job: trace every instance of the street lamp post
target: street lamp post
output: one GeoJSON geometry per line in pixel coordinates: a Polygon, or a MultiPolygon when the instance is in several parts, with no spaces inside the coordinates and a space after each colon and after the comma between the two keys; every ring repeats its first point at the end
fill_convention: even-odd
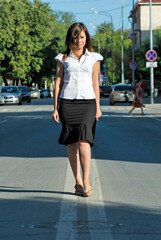
{"type": "MultiPolygon", "coordinates": [[[[98,53],[100,53],[100,41],[98,37],[96,36],[93,37],[97,40],[98,46],[98,53]]],[[[95,28],[95,26],[94,25],[90,23],[89,25],[93,28],[95,28]]]]}
{"type": "Polygon", "coordinates": [[[122,14],[122,54],[121,69],[121,81],[123,85],[124,83],[124,35],[123,37],[124,29],[124,25],[123,10],[123,0],[122,1],[122,12],[121,10],[122,14]]]}
{"type": "MultiPolygon", "coordinates": [[[[92,37],[95,38],[97,40],[98,44],[98,52],[100,55],[100,41],[98,37],[96,36],[92,37]]],[[[97,27],[95,26],[94,25],[90,23],[89,25],[93,28],[97,27]]],[[[101,74],[101,64],[100,66],[100,70],[99,75],[101,74]]],[[[101,81],[100,84],[101,85],[102,85],[101,81]]]]}
{"type": "MultiPolygon", "coordinates": [[[[133,4],[132,19],[132,62],[136,61],[135,60],[135,51],[134,46],[135,48],[135,43],[134,28],[134,0],[133,0],[133,4]]],[[[135,69],[132,69],[132,84],[134,87],[135,81],[135,69]]]]}
{"type": "MultiPolygon", "coordinates": [[[[150,78],[151,94],[151,104],[155,103],[154,102],[154,70],[152,66],[150,69],[150,78]]],[[[153,38],[152,23],[152,0],[150,0],[150,50],[153,50],[153,38]]]]}
{"type": "Polygon", "coordinates": [[[104,77],[106,77],[106,80],[108,76],[107,73],[107,45],[108,41],[107,28],[103,27],[99,28],[102,29],[104,29],[106,32],[106,45],[105,52],[104,65],[105,70],[104,77]]]}
{"type": "MultiPolygon", "coordinates": [[[[113,85],[113,19],[111,14],[104,11],[97,11],[93,8],[91,8],[91,11],[93,11],[93,13],[102,15],[110,17],[111,23],[111,59],[112,57],[111,66],[111,82],[113,85]]],[[[107,31],[106,34],[106,50],[105,55],[107,58],[107,31]]],[[[107,67],[107,62],[106,64],[106,69],[107,67]]]]}

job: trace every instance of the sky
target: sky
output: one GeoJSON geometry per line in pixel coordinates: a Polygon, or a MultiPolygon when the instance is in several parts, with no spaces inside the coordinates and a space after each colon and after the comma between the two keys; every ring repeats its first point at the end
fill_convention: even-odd
{"type": "Polygon", "coordinates": [[[133,0],[46,0],[42,0],[42,2],[47,3],[49,3],[50,8],[54,10],[54,11],[58,11],[69,12],[74,14],[77,22],[82,22],[85,24],[89,31],[91,35],[94,35],[96,30],[96,26],[100,25],[102,23],[106,22],[106,23],[110,22],[110,17],[102,15],[98,13],[102,11],[106,11],[106,12],[111,14],[113,19],[113,21],[114,29],[118,29],[122,28],[122,24],[121,11],[122,1],[123,1],[124,10],[123,12],[124,18],[123,16],[124,22],[124,29],[129,29],[131,28],[131,24],[128,19],[129,13],[132,10],[133,0]],[[95,14],[89,9],[94,8],[94,9],[99,12],[96,14],[95,14]],[[94,25],[93,26],[92,28],[90,24],[94,25]]]}

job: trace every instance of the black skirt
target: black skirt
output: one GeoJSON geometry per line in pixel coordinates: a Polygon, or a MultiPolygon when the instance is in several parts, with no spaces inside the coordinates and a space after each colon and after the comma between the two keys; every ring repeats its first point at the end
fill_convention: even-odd
{"type": "Polygon", "coordinates": [[[85,141],[89,142],[92,147],[94,143],[94,142],[96,123],[96,101],[95,99],[85,100],[79,100],[73,99],[75,100],[62,99],[61,97],[59,105],[59,114],[62,125],[62,131],[59,138],[58,143],[66,145],[74,143],[81,141],[85,141]]]}

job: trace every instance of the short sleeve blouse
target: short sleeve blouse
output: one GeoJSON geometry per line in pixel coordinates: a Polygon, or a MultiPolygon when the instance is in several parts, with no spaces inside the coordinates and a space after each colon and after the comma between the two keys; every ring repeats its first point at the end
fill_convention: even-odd
{"type": "Polygon", "coordinates": [[[63,54],[62,53],[58,54],[55,58],[55,60],[58,60],[63,64],[64,68],[64,73],[63,86],[61,90],[60,97],[60,98],[71,99],[93,99],[95,98],[95,94],[93,88],[92,78],[93,66],[95,62],[103,60],[103,56],[98,53],[93,52],[89,52],[86,48],[85,54],[78,60],[72,51],[64,62],[63,58],[63,54]]]}

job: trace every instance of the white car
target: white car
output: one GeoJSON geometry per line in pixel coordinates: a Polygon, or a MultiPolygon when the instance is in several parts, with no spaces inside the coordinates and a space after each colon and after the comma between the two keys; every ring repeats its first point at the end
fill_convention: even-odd
{"type": "Polygon", "coordinates": [[[0,105],[2,105],[6,102],[4,102],[4,97],[1,93],[0,96],[0,105]]]}
{"type": "Polygon", "coordinates": [[[30,87],[29,89],[31,96],[31,98],[35,98],[39,99],[40,97],[40,92],[38,88],[36,87],[30,87]]]}
{"type": "Polygon", "coordinates": [[[3,86],[1,90],[1,95],[4,99],[4,104],[13,104],[11,103],[15,104],[22,105],[22,97],[21,92],[20,92],[18,87],[16,86],[3,86]]]}
{"type": "Polygon", "coordinates": [[[129,84],[115,84],[117,85],[113,85],[112,90],[111,94],[110,92],[109,101],[109,105],[114,105],[116,103],[130,103],[130,105],[133,103],[134,99],[134,91],[131,85],[129,84]]]}

